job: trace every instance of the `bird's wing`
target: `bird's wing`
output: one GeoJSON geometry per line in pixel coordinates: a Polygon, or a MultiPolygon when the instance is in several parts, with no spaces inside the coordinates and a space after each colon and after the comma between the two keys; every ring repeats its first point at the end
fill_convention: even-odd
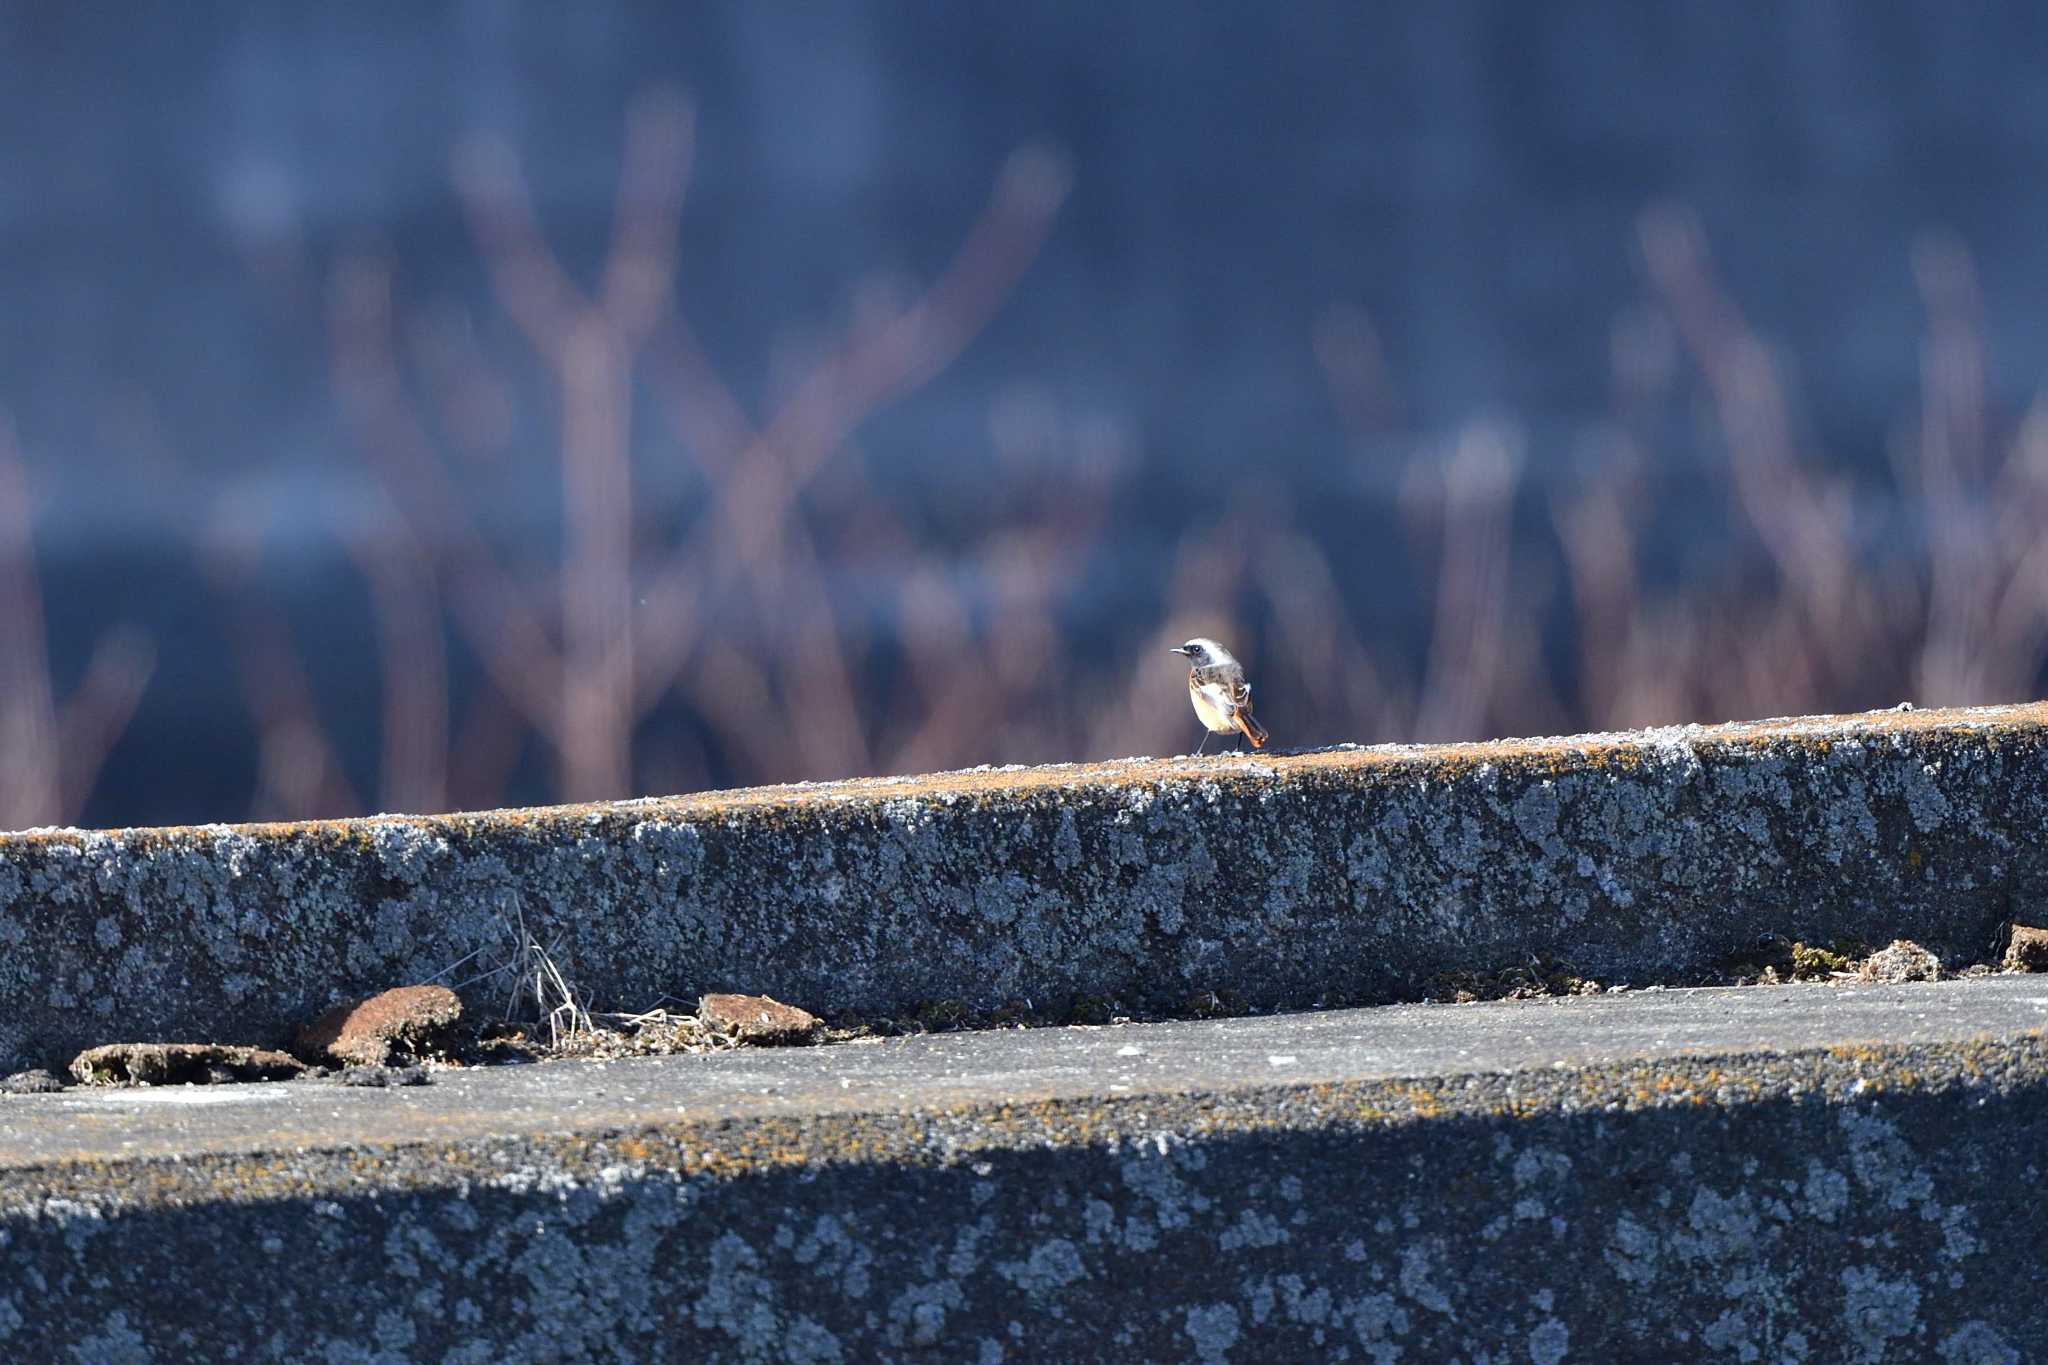
{"type": "Polygon", "coordinates": [[[1196,685],[1196,689],[1220,715],[1226,716],[1243,703],[1237,690],[1222,682],[1204,682],[1196,685]]]}

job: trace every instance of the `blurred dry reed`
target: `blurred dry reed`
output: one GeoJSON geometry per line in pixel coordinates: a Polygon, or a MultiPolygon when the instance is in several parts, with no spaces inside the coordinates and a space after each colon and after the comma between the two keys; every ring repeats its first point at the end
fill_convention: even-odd
{"type": "Polygon", "coordinates": [[[101,635],[70,697],[60,700],[48,657],[43,603],[33,541],[33,498],[27,465],[7,416],[0,412],[0,830],[69,823],[81,812],[108,754],[132,718],[155,665],[154,645],[146,634],[129,626],[101,635]]]}
{"type": "MultiPolygon", "coordinates": [[[[1609,413],[1580,437],[1562,474],[1532,475],[1527,434],[1511,421],[1474,421],[1440,439],[1413,439],[1370,318],[1334,307],[1310,335],[1335,410],[1356,440],[1352,473],[1393,477],[1409,551],[1405,586],[1347,581],[1290,490],[1246,482],[1216,521],[1184,532],[1148,590],[1156,609],[1108,649],[1083,658],[1063,627],[1136,462],[1134,433],[1017,387],[989,415],[982,507],[941,546],[868,483],[855,435],[876,412],[937,379],[1010,297],[1053,227],[1068,187],[1058,156],[1027,147],[1011,157],[949,262],[914,296],[864,286],[844,325],[757,414],[722,376],[677,303],[682,214],[694,141],[693,109],[673,91],[638,102],[627,126],[609,250],[587,290],[547,243],[515,148],[485,134],[458,149],[453,176],[495,297],[552,387],[561,535],[553,557],[493,534],[486,495],[515,446],[517,367],[478,344],[476,328],[405,309],[392,260],[373,250],[348,254],[326,276],[333,392],[363,459],[371,515],[338,527],[376,621],[382,742],[374,792],[355,791],[283,615],[261,590],[250,518],[237,508],[203,549],[226,602],[261,758],[252,814],[281,817],[490,805],[534,751],[564,801],[742,782],[1184,750],[1194,738],[1164,646],[1203,633],[1240,644],[1282,744],[1458,738],[2029,696],[2048,662],[2048,407],[2005,425],[1989,410],[1979,288],[1960,244],[1929,237],[1912,261],[1927,315],[1919,414],[1893,448],[1892,486],[1874,497],[1809,446],[1783,366],[1719,281],[1699,225],[1682,207],[1655,207],[1640,224],[1644,295],[1615,325],[1609,413]],[[1694,564],[1655,539],[1676,413],[1714,460],[1702,480],[1723,553],[1694,564]],[[1385,591],[1413,592],[1424,643],[1372,638],[1360,623],[1385,591]],[[834,589],[854,564],[888,597],[881,611],[849,610],[834,589]],[[657,709],[688,717],[651,745],[644,730],[657,709]],[[482,678],[457,711],[453,678],[466,660],[482,678]],[[1873,525],[1872,503],[1913,509],[1899,526],[1873,525]]],[[[67,704],[58,705],[46,663],[22,461],[0,430],[0,827],[73,818],[149,675],[149,646],[131,632],[109,634],[67,704]]]]}
{"type": "MultiPolygon", "coordinates": [[[[990,318],[1043,243],[1066,189],[1064,168],[1052,154],[1027,149],[1013,156],[952,260],[923,294],[905,301],[871,294],[838,341],[757,421],[722,378],[674,302],[681,212],[693,141],[693,112],[677,94],[659,91],[638,104],[627,130],[612,246],[595,293],[583,294],[545,242],[514,149],[500,138],[479,135],[458,151],[455,178],[498,299],[555,381],[561,418],[557,450],[564,530],[560,559],[534,576],[509,565],[483,532],[403,374],[390,264],[365,254],[340,263],[332,285],[335,388],[371,470],[396,512],[389,538],[359,555],[384,632],[386,731],[419,769],[412,783],[383,795],[394,806],[485,799],[517,746],[507,721],[546,744],[564,800],[631,793],[636,729],[672,693],[704,719],[727,764],[757,777],[865,771],[890,750],[937,753],[930,713],[907,721],[862,709],[862,641],[851,638],[833,610],[829,574],[806,515],[805,496],[867,417],[938,375],[990,318]],[[636,385],[653,395],[667,427],[659,447],[692,466],[704,489],[693,522],[679,534],[650,535],[637,503],[632,452],[636,385]],[[483,705],[498,708],[487,743],[446,725],[447,677],[433,620],[395,620],[438,599],[491,683],[483,705]],[[710,630],[713,604],[735,603],[774,632],[739,636],[710,630]],[[478,750],[496,755],[495,774],[451,784],[449,773],[478,750]]],[[[457,393],[489,393],[504,383],[472,354],[457,393]]],[[[863,508],[870,534],[908,538],[871,496],[863,508]]],[[[963,689],[958,678],[933,679],[933,712],[945,713],[963,689]]],[[[932,582],[911,578],[905,596],[928,600],[932,582]]],[[[972,653],[949,653],[956,673],[972,653]]]]}

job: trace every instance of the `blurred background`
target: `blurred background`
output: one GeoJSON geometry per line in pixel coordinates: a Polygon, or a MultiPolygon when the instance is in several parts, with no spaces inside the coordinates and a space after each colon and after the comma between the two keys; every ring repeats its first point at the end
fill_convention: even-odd
{"type": "Polygon", "coordinates": [[[1210,633],[1237,647],[1278,745],[1466,738],[2034,696],[2048,658],[2048,175],[2048,11],[2033,5],[1464,0],[1405,5],[840,0],[832,5],[460,3],[65,5],[0,0],[0,828],[211,821],[487,806],[958,766],[1184,752],[1199,738],[1168,644],[1210,633]]]}

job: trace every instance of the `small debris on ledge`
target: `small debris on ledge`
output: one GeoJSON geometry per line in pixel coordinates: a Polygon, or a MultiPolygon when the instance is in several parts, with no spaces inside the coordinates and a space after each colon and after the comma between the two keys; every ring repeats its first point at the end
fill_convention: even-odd
{"type": "Polygon", "coordinates": [[[733,994],[712,994],[701,997],[696,1017],[705,1029],[727,1035],[742,1043],[754,1045],[793,1045],[813,1041],[822,1026],[822,1020],[808,1012],[764,996],[733,994]]]}
{"type": "Polygon", "coordinates": [[[383,1088],[387,1087],[428,1085],[432,1083],[432,1074],[422,1065],[400,1066],[377,1066],[351,1066],[333,1076],[334,1083],[346,1086],[383,1088]]]}
{"type": "Polygon", "coordinates": [[[2014,923],[2010,927],[2010,935],[2002,963],[2006,970],[2024,972],[2048,972],[2048,929],[2014,923]]]}
{"type": "Polygon", "coordinates": [[[204,1043],[117,1043],[91,1048],[79,1054],[70,1064],[70,1073],[83,1085],[171,1085],[290,1079],[307,1070],[304,1064],[286,1053],[253,1047],[204,1043]]]}
{"type": "Polygon", "coordinates": [[[14,1094],[56,1093],[67,1088],[64,1082],[48,1070],[37,1068],[17,1072],[0,1079],[0,1093],[14,1094]]]}
{"type": "Polygon", "coordinates": [[[1872,952],[1867,944],[1843,938],[1824,946],[1792,940],[1774,932],[1761,935],[1753,947],[1731,957],[1722,964],[1725,984],[1777,984],[1794,981],[1843,980],[1857,977],[1864,959],[1872,952]]]}
{"type": "Polygon", "coordinates": [[[300,1031],[293,1049],[299,1057],[314,1064],[337,1063],[348,1066],[386,1066],[396,1058],[408,1060],[441,1053],[462,1014],[462,1002],[453,990],[441,985],[419,985],[388,990],[372,996],[337,1005],[300,1031]]]}
{"type": "Polygon", "coordinates": [[[1431,982],[1425,998],[1450,1003],[1470,1003],[1493,1000],[1525,1000],[1556,996],[1601,994],[1602,984],[1581,974],[1573,965],[1553,958],[1533,954],[1526,962],[1491,971],[1462,971],[1442,973],[1431,982]]]}
{"type": "Polygon", "coordinates": [[[481,1044],[481,1055],[507,1057],[524,1055],[529,1060],[564,1058],[607,1060],[640,1056],[662,1056],[725,1050],[739,1045],[736,1040],[706,1030],[695,1017],[658,1008],[638,1013],[591,1014],[592,1027],[568,1033],[551,1046],[537,1039],[524,1042],[525,1029],[512,1025],[512,1037],[506,1037],[504,1028],[497,1029],[498,1037],[481,1044]]]}
{"type": "Polygon", "coordinates": [[[1870,955],[1860,966],[1859,975],[1862,980],[1885,983],[1940,980],[1942,974],[1940,961],[1933,952],[1910,940],[1898,939],[1883,949],[1870,955]]]}

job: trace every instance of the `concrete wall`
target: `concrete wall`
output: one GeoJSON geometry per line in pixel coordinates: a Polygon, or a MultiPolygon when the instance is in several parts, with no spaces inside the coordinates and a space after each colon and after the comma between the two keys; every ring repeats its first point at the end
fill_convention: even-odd
{"type": "Polygon", "coordinates": [[[2015,1365],[2048,1337],[2036,1169],[2048,1144],[2047,1048],[2037,1035],[1982,1044],[1849,1048],[1416,1080],[869,1115],[672,1122],[623,1132],[449,1143],[430,1131],[411,1144],[0,1171],[0,1351],[15,1359],[172,1359],[499,1360],[1515,1360],[1931,1361],[2015,1365]]]}
{"type": "Polygon", "coordinates": [[[2046,706],[1812,719],[1542,741],[971,772],[556,809],[308,824],[0,836],[0,1062],[54,1062],[87,1045],[120,1040],[275,1041],[337,997],[420,980],[468,958],[455,980],[511,953],[514,918],[531,930],[596,1008],[638,1008],[716,988],[768,993],[815,1011],[890,1012],[946,999],[989,1005],[1022,998],[1047,1011],[1083,995],[1165,1009],[1212,990],[1261,1006],[1411,996],[1442,971],[1496,969],[1552,953],[1600,980],[1648,982],[1700,971],[1767,932],[1816,940],[1910,936],[1953,956],[1983,957],[2000,921],[2048,906],[2046,706]]]}

